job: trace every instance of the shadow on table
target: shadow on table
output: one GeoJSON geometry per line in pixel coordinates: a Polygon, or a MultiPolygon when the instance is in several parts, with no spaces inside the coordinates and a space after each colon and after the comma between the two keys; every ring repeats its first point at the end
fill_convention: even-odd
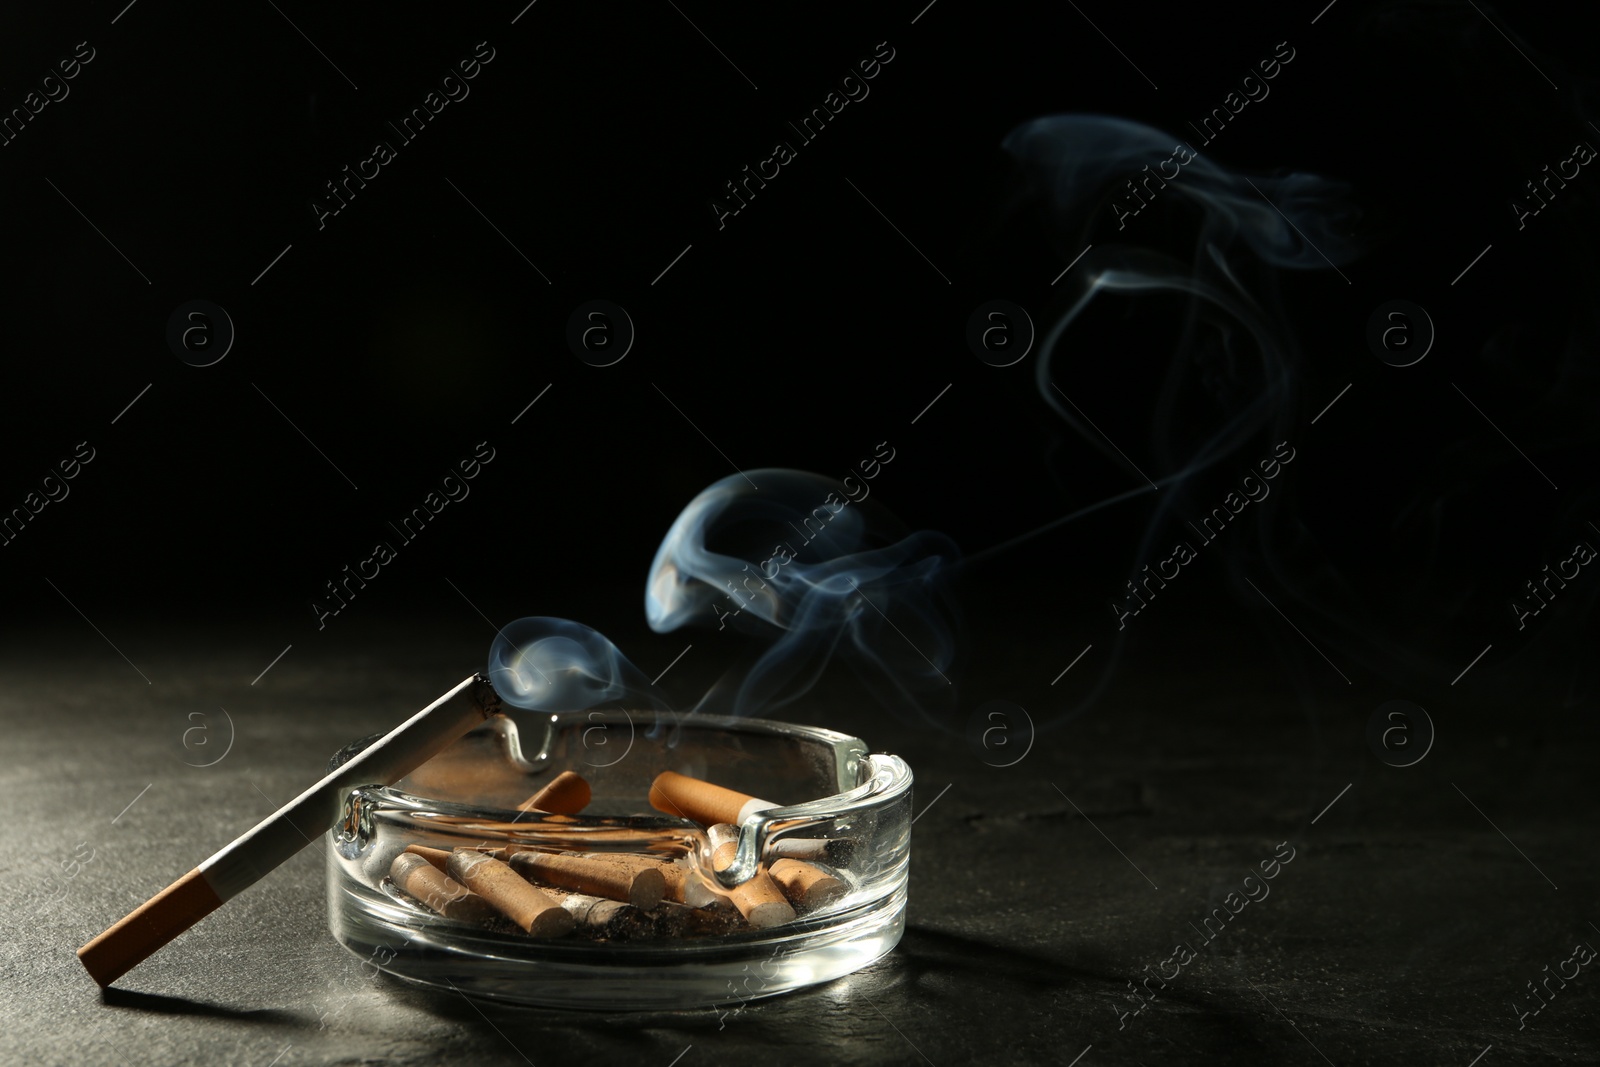
{"type": "Polygon", "coordinates": [[[916,1036],[965,1033],[963,1042],[980,1048],[986,1040],[982,1032],[1020,1014],[1053,1020],[1047,1027],[1063,1049],[1092,1043],[1112,1048],[1125,1038],[1148,1050],[1149,1042],[1173,1043],[1175,1031],[1210,1050],[1227,1051],[1231,1063],[1268,1063],[1268,1050],[1260,1047],[1245,1017],[1219,999],[1188,994],[1173,986],[1161,992],[1158,1005],[1186,1008],[1177,1027],[1147,1013],[1138,1026],[1119,1033],[1116,1005],[1123,1001],[1130,975],[1083,950],[1065,957],[1001,946],[931,929],[911,927],[895,951],[862,970],[816,987],[738,1005],[675,1011],[613,1012],[542,1009],[471,1000],[462,995],[394,983],[395,993],[419,1009],[479,1031],[487,1021],[514,1048],[553,1057],[633,1054],[671,1058],[687,1045],[715,1041],[719,1049],[784,1047],[798,1042],[827,1050],[830,1063],[874,1062],[884,1048],[845,1050],[866,1038],[884,1039],[884,1019],[923,1020],[912,1032],[916,1036]]]}
{"type": "Polygon", "coordinates": [[[1181,1051],[1170,1046],[1187,1043],[1192,1054],[1225,1054],[1228,1063],[1249,1065],[1280,1062],[1282,1052],[1262,1045],[1247,1016],[1226,996],[1208,996],[1170,984],[1158,993],[1155,1013],[1122,1025],[1118,1013],[1129,1008],[1129,983],[1144,977],[1121,970],[1099,953],[1082,949],[1063,957],[995,945],[956,934],[915,927],[909,929],[899,948],[886,959],[884,990],[906,989],[901,1001],[945,1011],[959,1005],[988,1019],[1021,1007],[1052,1015],[1068,1060],[1080,1041],[1112,1053],[1125,1042],[1147,1052],[1152,1041],[1165,1046],[1164,1052],[1181,1051]]]}
{"type": "Polygon", "coordinates": [[[238,1022],[262,1024],[286,1024],[297,1025],[303,1020],[293,1012],[265,1008],[245,1009],[180,997],[133,991],[110,987],[101,990],[101,1001],[105,1006],[159,1014],[222,1018],[238,1022]]]}

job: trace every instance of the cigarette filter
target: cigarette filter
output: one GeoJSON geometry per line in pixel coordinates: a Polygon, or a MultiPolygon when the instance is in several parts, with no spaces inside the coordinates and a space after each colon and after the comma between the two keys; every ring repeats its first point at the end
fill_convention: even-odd
{"type": "Polygon", "coordinates": [[[789,901],[799,910],[815,911],[833,903],[848,893],[848,887],[844,882],[816,866],[799,860],[784,858],[776,861],[771,865],[769,873],[789,901]]]}
{"type": "Polygon", "coordinates": [[[550,895],[531,885],[504,863],[480,852],[464,849],[452,853],[447,867],[451,877],[482,897],[523,930],[536,937],[558,937],[571,932],[575,924],[574,916],[550,895]]]}
{"type": "Polygon", "coordinates": [[[589,783],[573,771],[564,771],[519,806],[519,810],[554,814],[575,815],[582,811],[589,803],[592,795],[589,783]]]}
{"type": "MultiPolygon", "coordinates": [[[[781,805],[674,772],[668,771],[659,774],[651,785],[648,797],[651,805],[664,813],[689,819],[706,827],[721,823],[739,825],[752,815],[781,805]]],[[[783,838],[770,843],[772,853],[798,858],[818,858],[826,852],[827,840],[783,838]]]]}
{"type": "Polygon", "coordinates": [[[402,852],[395,857],[390,869],[390,877],[403,892],[420,901],[430,909],[448,918],[469,922],[481,922],[496,914],[495,909],[486,901],[443,873],[423,857],[409,852],[402,852]]]}
{"type": "MultiPolygon", "coordinates": [[[[796,918],[795,911],[763,866],[749,880],[727,890],[728,897],[751,926],[763,928],[784,924],[796,918]]],[[[719,871],[732,864],[737,848],[738,828],[721,822],[708,828],[708,836],[713,848],[713,867],[719,871]]]]}
{"type": "Polygon", "coordinates": [[[363,785],[394,783],[492,715],[499,705],[498,696],[483,677],[474,674],[340,765],[288,803],[77,950],[80,961],[98,984],[107,986],[231,898],[283,863],[337,821],[349,791],[363,785]],[[468,702],[454,699],[470,688],[474,690],[468,702]]]}
{"type": "Polygon", "coordinates": [[[575,854],[585,858],[610,861],[622,864],[635,870],[650,869],[659,871],[665,883],[664,899],[697,908],[720,898],[689,866],[674,862],[642,855],[625,853],[580,853],[575,854]]]}
{"type": "Polygon", "coordinates": [[[441,872],[445,872],[452,852],[448,850],[413,844],[406,847],[403,854],[415,855],[425,860],[441,872]]]}
{"type": "Polygon", "coordinates": [[[509,863],[518,874],[565,889],[629,903],[641,909],[653,908],[665,895],[665,881],[660,871],[652,868],[634,868],[606,859],[595,859],[566,854],[555,854],[521,850],[511,855],[509,863]]]}
{"type": "Polygon", "coordinates": [[[567,893],[561,896],[562,906],[574,915],[578,930],[594,936],[622,939],[648,938],[655,934],[655,923],[642,911],[629,903],[578,893],[567,893]]]}

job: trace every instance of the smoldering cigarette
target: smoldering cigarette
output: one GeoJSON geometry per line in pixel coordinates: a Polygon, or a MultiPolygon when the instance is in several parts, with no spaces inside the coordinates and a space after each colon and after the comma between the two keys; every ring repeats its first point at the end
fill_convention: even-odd
{"type": "Polygon", "coordinates": [[[565,889],[629,903],[641,909],[648,909],[661,902],[666,892],[665,879],[659,870],[645,867],[635,868],[608,859],[592,859],[566,854],[520,851],[510,855],[509,865],[518,874],[565,889]]]}
{"type": "MultiPolygon", "coordinates": [[[[793,920],[797,914],[780,889],[764,868],[758,868],[756,873],[747,881],[726,890],[728,897],[750,925],[759,929],[780,925],[793,920]]],[[[713,868],[722,871],[733,863],[737,849],[739,829],[725,822],[710,826],[707,832],[713,851],[713,868]]]]}
{"type": "Polygon", "coordinates": [[[403,892],[421,902],[431,910],[447,918],[468,922],[482,922],[494,916],[497,912],[488,902],[439,870],[425,857],[409,852],[403,852],[395,856],[390,869],[390,878],[403,892]]]}
{"type": "Polygon", "coordinates": [[[569,815],[577,815],[589,804],[592,794],[590,783],[571,770],[562,772],[527,800],[518,805],[518,809],[524,811],[569,815]]]}
{"type": "MultiPolygon", "coordinates": [[[[649,790],[649,803],[659,811],[692,820],[708,828],[717,824],[741,825],[751,815],[780,805],[675,772],[665,771],[656,776],[649,790]]],[[[770,843],[768,849],[773,854],[805,859],[820,858],[827,850],[827,840],[781,838],[770,843]]]]}
{"type": "Polygon", "coordinates": [[[538,937],[557,937],[570,933],[575,924],[574,916],[550,895],[531,885],[508,865],[488,855],[468,848],[451,853],[446,871],[455,880],[490,903],[498,911],[531,935],[538,937]]]}

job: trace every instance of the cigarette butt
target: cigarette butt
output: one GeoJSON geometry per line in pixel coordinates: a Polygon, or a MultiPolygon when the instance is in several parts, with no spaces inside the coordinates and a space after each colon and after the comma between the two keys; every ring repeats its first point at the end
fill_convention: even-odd
{"type": "Polygon", "coordinates": [[[792,921],[797,914],[768,874],[763,870],[759,870],[751,879],[729,890],[729,898],[751,926],[761,929],[780,925],[792,921]]]}
{"type": "MultiPolygon", "coordinates": [[[[759,929],[780,925],[793,920],[797,914],[782,892],[764,868],[758,868],[754,876],[737,886],[726,890],[728,897],[750,925],[759,929]]],[[[737,849],[738,828],[724,823],[711,826],[708,830],[708,837],[713,847],[713,867],[717,870],[725,869],[733,862],[737,849]]]]}
{"type": "Polygon", "coordinates": [[[504,863],[488,855],[472,850],[462,849],[451,854],[447,866],[449,875],[468,889],[485,899],[499,911],[531,935],[538,937],[557,937],[569,933],[575,925],[574,917],[558,901],[530,884],[504,863]]]}
{"type": "MultiPolygon", "coordinates": [[[[657,775],[649,790],[649,802],[654,808],[667,814],[690,819],[707,827],[723,823],[739,826],[752,814],[780,806],[772,802],[753,797],[698,779],[668,771],[657,775]]],[[[804,859],[819,858],[825,854],[828,842],[824,839],[792,838],[774,840],[767,849],[773,854],[804,859]]]]}
{"type": "Polygon", "coordinates": [[[561,896],[561,905],[573,915],[579,931],[595,936],[622,939],[636,939],[652,937],[656,932],[655,924],[646,914],[632,904],[581,893],[568,893],[561,896]]]}
{"type": "Polygon", "coordinates": [[[629,903],[641,909],[653,908],[665,895],[665,880],[658,870],[646,868],[633,869],[624,864],[563,854],[522,851],[511,855],[510,865],[519,874],[561,888],[629,903]]]}
{"type": "Polygon", "coordinates": [[[445,917],[467,922],[481,922],[495,915],[495,909],[484,899],[439,871],[426,857],[410,852],[402,852],[395,857],[390,869],[390,877],[403,892],[420,901],[430,909],[445,917]]]}
{"type": "Polygon", "coordinates": [[[644,855],[625,853],[588,853],[580,852],[575,854],[581,857],[616,862],[635,870],[648,869],[659,871],[665,883],[664,900],[699,908],[719,898],[716,893],[689,867],[667,860],[644,855]]]}
{"type": "Polygon", "coordinates": [[[445,872],[452,852],[448,850],[413,844],[406,847],[403,854],[409,854],[418,856],[424,859],[441,872],[445,872]]]}
{"type": "Polygon", "coordinates": [[[705,781],[666,770],[657,776],[649,789],[649,801],[652,807],[667,814],[686,818],[706,826],[722,823],[739,824],[747,814],[777,805],[705,781]]]}
{"type": "Polygon", "coordinates": [[[572,914],[579,925],[600,928],[610,927],[622,919],[639,914],[638,909],[628,903],[580,893],[561,894],[561,905],[572,914]]]}
{"type": "Polygon", "coordinates": [[[713,851],[713,869],[720,871],[730,866],[736,858],[739,832],[736,826],[726,823],[718,823],[708,828],[708,835],[713,851]]]}
{"type": "Polygon", "coordinates": [[[816,866],[797,860],[786,858],[774,861],[769,870],[770,876],[787,898],[798,910],[815,911],[833,904],[848,892],[848,887],[844,882],[816,866]]]}
{"type": "Polygon", "coordinates": [[[557,814],[574,815],[582,811],[590,801],[592,793],[589,783],[573,771],[563,771],[527,800],[517,806],[519,810],[557,814]]]}

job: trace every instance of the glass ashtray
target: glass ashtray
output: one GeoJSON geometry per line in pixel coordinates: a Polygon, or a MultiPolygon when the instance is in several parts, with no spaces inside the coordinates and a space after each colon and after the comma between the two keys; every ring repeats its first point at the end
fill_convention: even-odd
{"type": "MultiPolygon", "coordinates": [[[[501,1001],[560,1008],[679,1009],[743,1002],[829,981],[857,970],[892,950],[903,934],[910,845],[912,771],[898,756],[870,753],[862,741],[835,731],[762,720],[615,711],[556,714],[521,712],[495,716],[392,786],[353,789],[329,838],[327,874],[330,929],[339,942],[363,961],[404,980],[501,1001]],[[605,858],[620,853],[671,864],[680,872],[678,898],[630,910],[627,924],[578,925],[561,936],[533,936],[502,916],[447,918],[402,891],[389,876],[396,857],[410,846],[442,850],[473,849],[506,859],[518,850],[605,858]],[[669,770],[779,805],[741,809],[736,829],[708,836],[706,826],[652,808],[651,783],[669,770]],[[829,891],[813,900],[794,899],[794,917],[776,925],[752,926],[731,903],[743,886],[784,860],[826,877],[829,891]],[[578,814],[552,814],[518,807],[565,770],[587,779],[593,796],[578,814]]],[[[333,757],[335,767],[367,744],[359,741],[333,757]]]]}

